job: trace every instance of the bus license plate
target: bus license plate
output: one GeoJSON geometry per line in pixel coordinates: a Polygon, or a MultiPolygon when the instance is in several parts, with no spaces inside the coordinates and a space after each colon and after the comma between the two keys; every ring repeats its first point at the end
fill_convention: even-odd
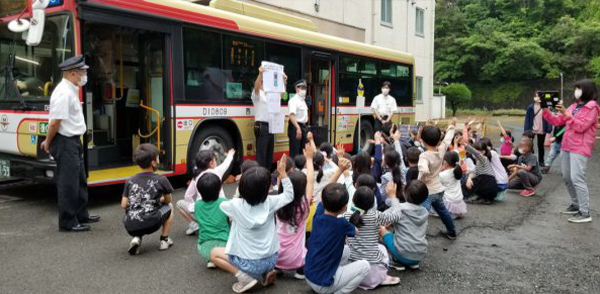
{"type": "Polygon", "coordinates": [[[0,178],[10,178],[10,161],[6,160],[0,159],[0,178]]]}

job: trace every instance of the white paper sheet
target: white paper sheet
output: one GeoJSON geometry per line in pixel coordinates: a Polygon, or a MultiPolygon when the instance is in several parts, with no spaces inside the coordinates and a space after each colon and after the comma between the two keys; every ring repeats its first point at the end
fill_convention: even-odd
{"type": "Polygon", "coordinates": [[[281,93],[273,92],[268,92],[266,93],[267,99],[267,109],[268,113],[280,113],[281,111],[281,93]]]}
{"type": "Polygon", "coordinates": [[[263,90],[266,92],[285,92],[285,87],[283,77],[284,70],[284,66],[275,63],[263,61],[261,64],[264,70],[263,75],[263,90]]]}
{"type": "Polygon", "coordinates": [[[284,114],[280,112],[281,113],[270,113],[269,116],[269,133],[273,134],[277,134],[285,132],[284,131],[284,126],[285,116],[284,114]]]}

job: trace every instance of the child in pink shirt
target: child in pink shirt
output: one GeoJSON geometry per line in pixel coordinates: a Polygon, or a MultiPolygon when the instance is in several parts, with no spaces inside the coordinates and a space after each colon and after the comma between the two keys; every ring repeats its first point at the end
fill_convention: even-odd
{"type": "Polygon", "coordinates": [[[310,204],[312,201],[314,182],[314,167],[313,162],[314,150],[310,144],[307,144],[304,151],[304,155],[306,159],[306,175],[300,171],[291,171],[288,176],[293,186],[294,194],[294,200],[276,212],[277,230],[280,245],[277,262],[275,266],[277,270],[296,270],[294,277],[298,279],[304,279],[304,273],[303,269],[305,256],[307,252],[305,244],[306,224],[307,218],[309,214],[310,204]]]}

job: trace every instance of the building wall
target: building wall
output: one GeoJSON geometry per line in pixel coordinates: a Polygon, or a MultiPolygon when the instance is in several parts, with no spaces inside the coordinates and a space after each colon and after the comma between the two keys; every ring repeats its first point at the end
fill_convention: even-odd
{"type": "Polygon", "coordinates": [[[416,103],[416,121],[423,121],[431,118],[431,101],[433,97],[434,26],[435,22],[435,0],[391,0],[392,8],[392,24],[381,23],[381,10],[382,0],[245,0],[244,2],[256,4],[313,20],[318,27],[320,32],[410,53],[415,57],[415,76],[423,77],[423,101],[416,103]],[[416,8],[424,9],[424,34],[416,35],[416,8]],[[315,10],[315,3],[319,3],[319,10],[315,10]]]}

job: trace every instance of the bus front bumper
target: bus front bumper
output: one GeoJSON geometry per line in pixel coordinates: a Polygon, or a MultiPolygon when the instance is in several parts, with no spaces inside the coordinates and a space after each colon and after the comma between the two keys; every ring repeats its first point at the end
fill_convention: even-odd
{"type": "Polygon", "coordinates": [[[44,160],[38,160],[31,158],[6,154],[0,154],[0,161],[2,161],[3,167],[8,169],[11,178],[18,178],[31,180],[36,182],[47,183],[53,182],[56,168],[56,163],[53,161],[48,159],[44,160]]]}

